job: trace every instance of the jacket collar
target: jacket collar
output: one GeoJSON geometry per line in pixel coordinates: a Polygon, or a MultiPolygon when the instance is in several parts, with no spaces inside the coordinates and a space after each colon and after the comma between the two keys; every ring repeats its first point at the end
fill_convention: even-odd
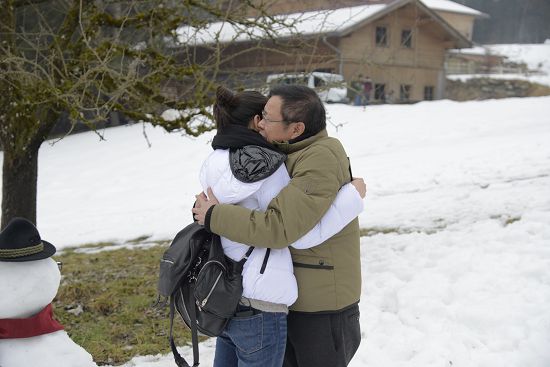
{"type": "Polygon", "coordinates": [[[303,140],[294,143],[286,142],[275,142],[274,145],[283,152],[289,154],[303,149],[317,141],[328,136],[326,129],[323,129],[317,134],[303,140]]]}
{"type": "Polygon", "coordinates": [[[266,140],[257,132],[244,126],[236,125],[229,125],[221,129],[219,129],[212,142],[212,147],[215,149],[220,149],[241,148],[245,146],[252,145],[263,147],[268,149],[275,150],[275,147],[266,140]]]}

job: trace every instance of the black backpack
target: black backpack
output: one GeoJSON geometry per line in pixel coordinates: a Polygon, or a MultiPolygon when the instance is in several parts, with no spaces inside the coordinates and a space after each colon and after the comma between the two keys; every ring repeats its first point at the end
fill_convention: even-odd
{"type": "Polygon", "coordinates": [[[235,312],[242,295],[242,271],[244,264],[254,249],[250,247],[243,259],[237,262],[225,256],[221,242],[220,237],[205,230],[203,226],[196,223],[192,223],[179,232],[173,240],[169,248],[165,252],[160,262],[160,270],[158,287],[159,297],[163,297],[170,303],[170,329],[169,340],[176,364],[180,367],[191,367],[177,351],[173,337],[173,321],[176,310],[191,331],[193,351],[193,366],[199,366],[198,333],[210,336],[219,336],[235,312]]]}

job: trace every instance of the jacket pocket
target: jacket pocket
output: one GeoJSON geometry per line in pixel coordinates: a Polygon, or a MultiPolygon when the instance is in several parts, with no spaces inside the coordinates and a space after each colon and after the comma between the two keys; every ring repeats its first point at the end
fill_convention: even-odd
{"type": "Polygon", "coordinates": [[[293,255],[293,266],[296,268],[301,268],[323,270],[334,270],[334,267],[330,261],[326,258],[315,256],[293,255]]]}
{"type": "Polygon", "coordinates": [[[311,312],[326,310],[335,310],[337,306],[336,286],[335,281],[336,271],[334,264],[330,258],[320,256],[302,255],[293,255],[294,273],[298,286],[298,298],[292,306],[292,310],[311,312]]]}

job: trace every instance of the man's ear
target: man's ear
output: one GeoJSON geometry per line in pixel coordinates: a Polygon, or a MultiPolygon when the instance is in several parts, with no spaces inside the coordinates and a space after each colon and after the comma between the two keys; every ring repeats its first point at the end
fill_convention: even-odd
{"type": "Polygon", "coordinates": [[[303,134],[305,130],[305,124],[302,122],[294,122],[290,124],[291,133],[291,137],[289,140],[295,139],[303,134]]]}
{"type": "Polygon", "coordinates": [[[258,125],[261,119],[260,115],[255,115],[251,121],[250,121],[249,125],[249,129],[256,130],[254,131],[259,131],[259,129],[258,125]]]}

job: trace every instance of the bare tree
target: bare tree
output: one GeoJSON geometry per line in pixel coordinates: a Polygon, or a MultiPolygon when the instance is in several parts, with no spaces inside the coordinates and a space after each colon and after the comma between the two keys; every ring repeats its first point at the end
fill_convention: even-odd
{"type": "Polygon", "coordinates": [[[0,0],[0,128],[0,141],[4,152],[2,198],[2,229],[14,216],[23,216],[36,223],[38,154],[40,146],[49,136],[60,116],[68,116],[73,127],[79,121],[93,128],[99,122],[106,121],[113,112],[118,112],[136,121],[146,121],[169,130],[181,130],[187,134],[196,136],[212,128],[210,121],[196,116],[210,116],[208,109],[216,82],[222,75],[226,83],[240,77],[226,73],[220,67],[228,57],[236,57],[222,50],[242,33],[252,40],[256,35],[246,33],[253,27],[263,31],[263,37],[271,35],[275,20],[267,16],[260,6],[250,1],[168,0],[143,1],[73,0],[0,0]],[[223,26],[214,32],[207,25],[217,21],[233,28],[229,36],[223,26]],[[168,109],[183,111],[175,118],[168,118],[162,113],[168,109]]]}

